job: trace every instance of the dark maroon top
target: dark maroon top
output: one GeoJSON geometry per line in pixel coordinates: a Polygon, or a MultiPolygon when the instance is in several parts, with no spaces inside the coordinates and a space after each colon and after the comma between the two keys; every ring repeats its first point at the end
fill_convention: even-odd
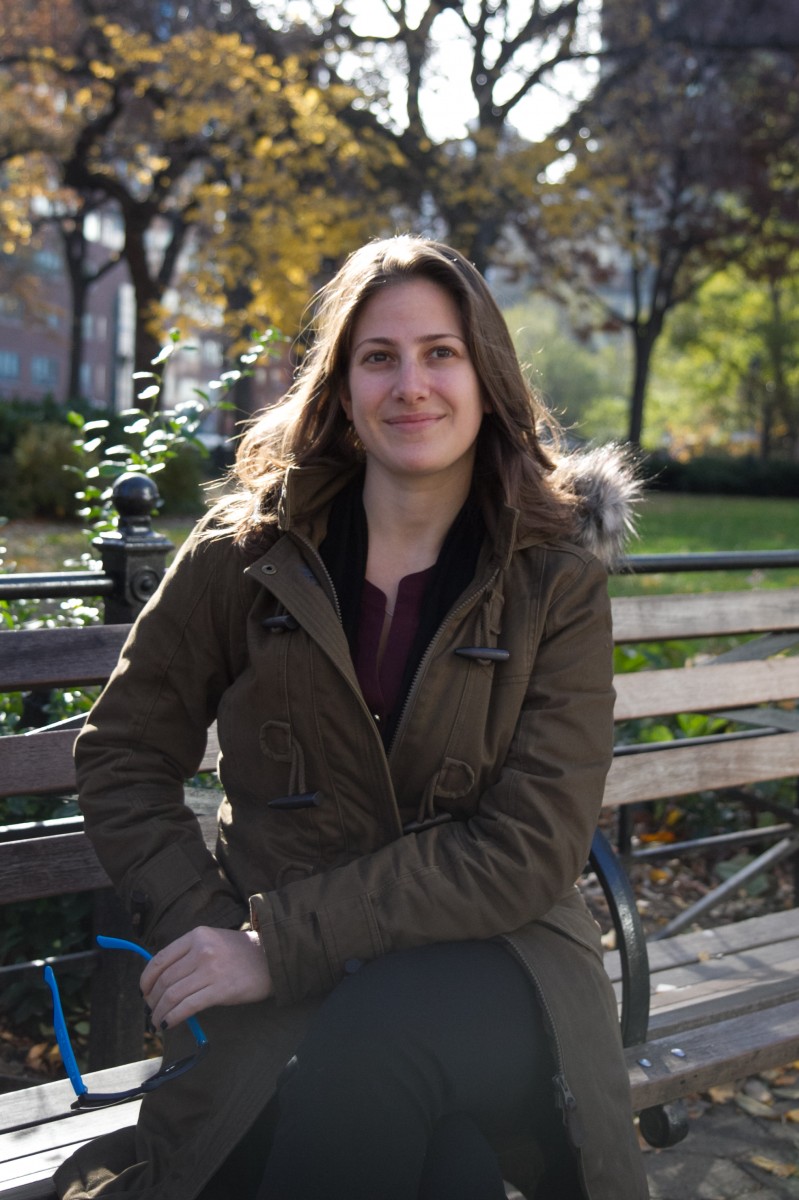
{"type": "Polygon", "coordinates": [[[364,580],[359,619],[354,667],[366,702],[378,722],[384,723],[398,701],[407,659],[418,628],[423,597],[428,583],[435,568],[432,566],[426,570],[404,577],[400,582],[395,606],[381,663],[378,670],[378,653],[386,611],[386,597],[379,588],[364,580]]]}

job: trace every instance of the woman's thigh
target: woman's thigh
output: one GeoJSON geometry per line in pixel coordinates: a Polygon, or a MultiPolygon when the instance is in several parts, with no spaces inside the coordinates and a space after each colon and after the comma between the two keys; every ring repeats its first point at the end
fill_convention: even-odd
{"type": "Polygon", "coordinates": [[[322,1006],[298,1052],[295,1071],[313,1070],[317,1083],[324,1077],[335,1095],[337,1078],[343,1084],[362,1074],[387,1076],[382,1085],[394,1080],[424,1106],[427,1121],[434,1122],[450,1112],[469,1112],[488,1132],[526,1121],[543,1096],[550,1096],[550,1060],[541,1014],[531,981],[510,954],[498,943],[483,940],[429,945],[389,954],[366,964],[340,984],[322,1006]]]}

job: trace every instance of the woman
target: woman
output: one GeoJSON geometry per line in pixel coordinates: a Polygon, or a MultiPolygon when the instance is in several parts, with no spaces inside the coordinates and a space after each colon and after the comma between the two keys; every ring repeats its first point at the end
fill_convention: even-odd
{"type": "Polygon", "coordinates": [[[631,485],[608,457],[581,466],[542,447],[537,427],[544,420],[522,377],[504,321],[479,273],[455,251],[428,240],[400,237],[367,245],[351,257],[319,299],[313,345],[287,398],[251,427],[238,456],[239,487],[190,540],[132,633],[123,659],[76,745],[81,800],[89,835],[154,957],[142,975],[142,991],[171,1058],[186,1054],[185,1018],[200,1012],[212,1048],[200,1065],[144,1099],[137,1130],[98,1140],[61,1167],[56,1182],[66,1200],[107,1195],[176,1200],[195,1197],[500,1200],[503,1174],[533,1197],[638,1200],[648,1194],[631,1122],[614,998],[602,968],[598,933],[576,890],[599,811],[612,742],[611,632],[604,569],[583,543],[624,524],[631,485]],[[217,719],[223,800],[216,854],[209,854],[181,792],[202,756],[207,726],[217,719]]]}

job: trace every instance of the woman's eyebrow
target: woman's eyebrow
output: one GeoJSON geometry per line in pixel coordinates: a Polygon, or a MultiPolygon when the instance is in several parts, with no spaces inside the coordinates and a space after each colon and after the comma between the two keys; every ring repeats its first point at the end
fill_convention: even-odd
{"type": "MultiPolygon", "coordinates": [[[[465,339],[459,334],[453,331],[445,332],[425,334],[415,339],[417,343],[423,344],[449,338],[455,339],[465,344],[465,339]]],[[[355,345],[354,350],[357,351],[361,346],[370,343],[389,346],[396,344],[396,339],[386,336],[374,336],[363,339],[355,345]]]]}

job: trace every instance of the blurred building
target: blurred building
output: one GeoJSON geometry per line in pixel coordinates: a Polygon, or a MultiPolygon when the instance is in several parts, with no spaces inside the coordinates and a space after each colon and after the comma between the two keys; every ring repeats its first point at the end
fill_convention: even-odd
{"type": "MultiPolygon", "coordinates": [[[[72,315],[71,293],[61,237],[53,230],[43,235],[37,248],[4,264],[0,282],[0,399],[39,400],[49,396],[64,405],[78,398],[68,394],[72,315]]],[[[132,378],[134,355],[134,291],[124,263],[116,263],[90,287],[82,323],[82,350],[79,377],[79,397],[99,410],[117,412],[136,406],[136,382],[132,378]]],[[[174,355],[166,369],[162,403],[166,408],[192,398],[236,363],[226,362],[223,337],[209,325],[208,331],[192,339],[197,350],[174,355]]],[[[254,374],[235,398],[241,418],[275,402],[285,392],[290,376],[285,361],[255,365],[254,374]]],[[[89,245],[89,271],[98,268],[121,248],[122,229],[113,212],[105,211],[87,216],[83,230],[89,245]]],[[[233,417],[216,413],[207,432],[210,440],[232,433],[233,417]]],[[[176,312],[181,299],[174,293],[166,298],[176,312]]]]}

